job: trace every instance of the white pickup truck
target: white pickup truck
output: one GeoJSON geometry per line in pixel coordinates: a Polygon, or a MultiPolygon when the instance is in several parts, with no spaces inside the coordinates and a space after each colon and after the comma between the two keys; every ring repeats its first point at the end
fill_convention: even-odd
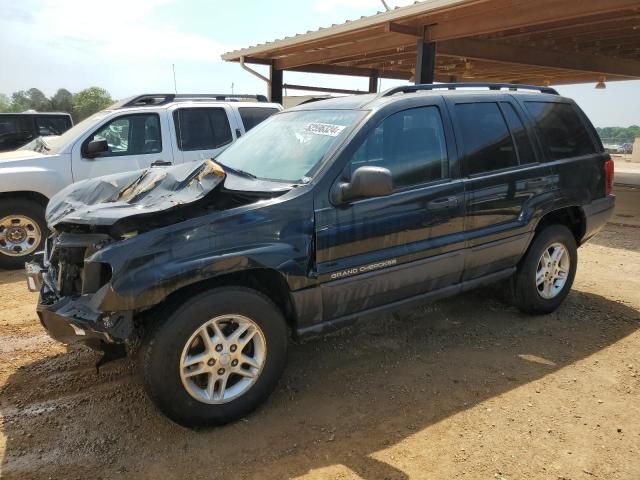
{"type": "Polygon", "coordinates": [[[155,166],[171,165],[215,157],[251,128],[283,108],[279,104],[267,103],[264,96],[232,95],[200,95],[146,94],[123,100],[81,122],[60,136],[37,138],[17,151],[0,153],[0,268],[17,268],[23,266],[32,254],[40,250],[47,235],[47,228],[44,215],[48,200],[61,189],[79,180],[155,166]]]}

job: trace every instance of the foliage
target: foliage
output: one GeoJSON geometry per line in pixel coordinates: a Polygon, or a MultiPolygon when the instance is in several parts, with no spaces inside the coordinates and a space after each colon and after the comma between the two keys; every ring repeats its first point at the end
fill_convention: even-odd
{"type": "Polygon", "coordinates": [[[56,93],[51,99],[51,106],[53,111],[69,112],[73,112],[73,94],[69,91],[65,89],[61,88],[56,93]]]}
{"type": "Polygon", "coordinates": [[[601,138],[610,142],[621,143],[633,143],[635,138],[640,137],[640,126],[636,125],[633,125],[629,127],[613,127],[597,128],[598,133],[601,138]]]}
{"type": "Polygon", "coordinates": [[[113,101],[109,93],[104,89],[97,87],[91,87],[76,93],[73,97],[73,116],[77,119],[83,119],[97,112],[106,108],[111,105],[113,101]]]}
{"type": "Polygon", "coordinates": [[[74,94],[63,88],[59,89],[50,99],[40,90],[36,88],[14,92],[10,97],[4,94],[0,94],[0,112],[23,112],[29,110],[34,110],[42,112],[53,111],[71,113],[75,121],[77,122],[111,105],[114,101],[106,90],[98,87],[91,87],[74,94]]]}

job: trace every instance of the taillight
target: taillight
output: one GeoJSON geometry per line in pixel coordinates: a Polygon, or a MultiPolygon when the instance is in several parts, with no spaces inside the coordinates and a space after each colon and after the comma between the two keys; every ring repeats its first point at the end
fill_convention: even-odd
{"type": "Polygon", "coordinates": [[[614,171],[614,161],[610,158],[604,162],[605,186],[605,194],[608,195],[613,193],[614,171]]]}

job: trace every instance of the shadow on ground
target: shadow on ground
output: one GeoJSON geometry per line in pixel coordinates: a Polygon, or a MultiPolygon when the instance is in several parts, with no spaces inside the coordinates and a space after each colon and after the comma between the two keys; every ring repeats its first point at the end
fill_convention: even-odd
{"type": "Polygon", "coordinates": [[[291,346],[289,366],[278,389],[265,406],[245,420],[222,428],[195,432],[174,425],[157,413],[143,394],[130,363],[123,361],[111,363],[97,376],[93,367],[94,354],[79,348],[27,364],[10,377],[2,391],[3,430],[8,439],[1,469],[3,478],[183,478],[205,474],[204,478],[285,478],[304,474],[310,470],[341,464],[365,479],[405,479],[407,474],[382,461],[373,458],[374,454],[441,420],[519,386],[541,378],[613,344],[638,329],[640,318],[635,309],[590,293],[573,291],[556,314],[531,318],[498,301],[495,292],[489,289],[356,325],[333,335],[291,346]]]}

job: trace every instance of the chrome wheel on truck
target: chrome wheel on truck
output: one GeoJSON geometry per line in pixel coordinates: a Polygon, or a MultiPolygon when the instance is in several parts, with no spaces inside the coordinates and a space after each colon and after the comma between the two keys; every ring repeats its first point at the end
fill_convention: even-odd
{"type": "Polygon", "coordinates": [[[558,295],[564,287],[568,279],[571,259],[566,247],[560,243],[553,243],[544,251],[538,262],[538,266],[536,272],[536,283],[540,296],[545,299],[551,299],[558,295]]]}
{"type": "Polygon", "coordinates": [[[21,215],[11,215],[0,218],[0,253],[9,256],[15,257],[28,255],[34,252],[40,244],[42,239],[42,233],[37,222],[31,218],[21,215]]]}
{"type": "Polygon", "coordinates": [[[258,291],[243,287],[218,287],[192,296],[182,297],[181,303],[176,303],[158,313],[163,317],[148,319],[150,330],[142,350],[142,365],[145,386],[153,401],[168,417],[185,426],[198,427],[224,424],[248,414],[267,398],[276,385],[285,367],[288,335],[286,322],[280,309],[267,297],[258,291]]]}
{"type": "Polygon", "coordinates": [[[515,303],[523,312],[537,314],[549,313],[555,310],[569,293],[575,276],[577,263],[577,247],[574,235],[566,226],[558,224],[551,224],[540,229],[522,260],[513,279],[515,303]]]}
{"type": "Polygon", "coordinates": [[[187,340],[180,359],[180,373],[183,385],[189,394],[196,400],[209,404],[218,404],[228,402],[246,392],[255,382],[259,376],[266,360],[267,350],[264,335],[259,326],[251,319],[239,314],[217,316],[204,324],[187,340]]]}
{"type": "Polygon", "coordinates": [[[23,268],[25,263],[32,259],[33,254],[43,249],[43,244],[48,231],[44,215],[44,206],[29,199],[19,198],[3,198],[0,202],[0,268],[10,269],[23,268]]]}

